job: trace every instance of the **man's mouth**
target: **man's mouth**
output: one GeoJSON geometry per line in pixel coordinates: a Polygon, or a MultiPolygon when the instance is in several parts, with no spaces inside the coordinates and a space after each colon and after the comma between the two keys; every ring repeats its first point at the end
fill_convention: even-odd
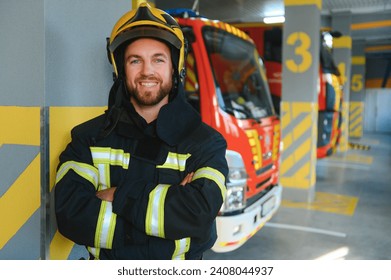
{"type": "Polygon", "coordinates": [[[141,86],[146,87],[153,87],[157,85],[159,83],[155,82],[140,82],[141,86]]]}

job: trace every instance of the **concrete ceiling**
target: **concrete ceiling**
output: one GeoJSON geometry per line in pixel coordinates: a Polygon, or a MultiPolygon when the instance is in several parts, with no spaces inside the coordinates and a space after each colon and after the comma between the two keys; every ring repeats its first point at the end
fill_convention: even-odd
{"type": "MultiPolygon", "coordinates": [[[[322,25],[329,23],[333,13],[346,12],[350,12],[352,16],[352,23],[351,36],[353,40],[365,40],[368,49],[376,49],[376,55],[380,55],[387,58],[391,58],[391,0],[322,0],[322,25]],[[369,24],[365,27],[361,27],[360,23],[376,23],[374,27],[368,28],[369,24]]],[[[264,17],[280,15],[284,15],[284,0],[198,0],[198,9],[200,14],[211,19],[216,19],[227,22],[262,22],[264,17]]],[[[192,8],[195,0],[155,0],[156,7],[163,9],[176,8],[192,8]]],[[[322,26],[326,28],[331,26],[322,26]]]]}

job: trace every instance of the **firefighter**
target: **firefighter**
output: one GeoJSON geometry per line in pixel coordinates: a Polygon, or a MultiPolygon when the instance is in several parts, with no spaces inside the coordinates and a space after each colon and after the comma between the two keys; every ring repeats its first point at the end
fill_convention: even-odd
{"type": "Polygon", "coordinates": [[[224,200],[226,188],[225,181],[228,171],[225,155],[227,142],[219,133],[202,122],[198,113],[185,101],[182,83],[184,75],[185,41],[180,27],[172,17],[163,11],[143,3],[136,9],[128,12],[115,24],[108,42],[108,55],[113,67],[115,80],[109,94],[108,108],[104,114],[75,127],[71,132],[72,139],[60,156],[57,170],[55,190],[55,209],[58,228],[61,234],[78,244],[85,245],[92,259],[201,259],[204,251],[212,247],[216,239],[215,219],[224,200]]]}

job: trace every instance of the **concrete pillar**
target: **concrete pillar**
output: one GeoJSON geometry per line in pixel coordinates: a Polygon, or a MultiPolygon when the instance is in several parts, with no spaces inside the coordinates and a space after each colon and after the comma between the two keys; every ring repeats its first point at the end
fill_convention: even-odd
{"type": "Polygon", "coordinates": [[[285,22],[283,32],[283,72],[281,112],[283,149],[280,173],[280,181],[283,188],[283,198],[299,201],[308,202],[314,200],[316,176],[317,122],[318,101],[317,90],[319,63],[321,4],[321,0],[285,0],[285,22]]]}
{"type": "Polygon", "coordinates": [[[333,56],[336,64],[341,74],[344,94],[343,95],[342,118],[341,132],[341,136],[338,148],[338,152],[345,152],[348,150],[349,132],[349,113],[350,91],[350,82],[351,60],[352,39],[351,38],[351,12],[341,12],[332,14],[331,21],[331,25],[333,30],[337,30],[341,32],[342,36],[333,40],[333,56]]]}
{"type": "Polygon", "coordinates": [[[44,0],[26,1],[1,1],[0,8],[0,32],[1,36],[0,55],[0,179],[0,259],[40,259],[44,248],[41,242],[41,221],[45,222],[45,214],[41,210],[43,195],[41,188],[41,161],[41,146],[42,140],[40,134],[41,109],[44,101],[44,0]]]}
{"type": "Polygon", "coordinates": [[[366,70],[365,47],[366,43],[365,40],[354,40],[352,48],[351,70],[350,91],[351,89],[350,97],[349,120],[349,137],[355,138],[359,138],[363,136],[363,120],[364,112],[365,90],[365,74],[366,70]]]}
{"type": "Polygon", "coordinates": [[[53,191],[55,172],[58,162],[58,156],[70,139],[70,129],[75,125],[103,112],[107,104],[109,90],[112,83],[112,69],[107,59],[106,48],[106,40],[119,17],[132,8],[129,0],[113,1],[97,0],[71,1],[53,0],[21,0],[17,1],[0,1],[0,32],[1,36],[0,53],[0,197],[0,259],[79,259],[75,244],[58,233],[53,210],[53,191]]]}
{"type": "Polygon", "coordinates": [[[132,8],[130,0],[113,1],[95,0],[72,1],[52,0],[45,0],[45,105],[43,109],[45,113],[43,121],[45,134],[43,143],[46,155],[44,168],[47,174],[45,178],[49,197],[49,225],[46,233],[48,242],[46,258],[53,259],[77,259],[81,257],[81,252],[85,252],[84,248],[75,244],[61,235],[57,230],[53,208],[54,184],[59,155],[70,140],[70,131],[74,126],[103,113],[107,105],[109,91],[112,84],[112,68],[107,58],[106,45],[106,38],[110,36],[113,26],[121,16],[132,8]]]}

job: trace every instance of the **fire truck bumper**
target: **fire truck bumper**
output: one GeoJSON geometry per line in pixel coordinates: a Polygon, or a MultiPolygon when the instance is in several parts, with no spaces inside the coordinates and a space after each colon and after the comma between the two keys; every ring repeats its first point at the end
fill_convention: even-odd
{"type": "Polygon", "coordinates": [[[281,203],[282,187],[277,185],[257,201],[245,209],[244,212],[236,215],[228,216],[218,216],[216,219],[218,239],[216,241],[212,249],[215,252],[220,253],[232,251],[240,247],[257,232],[261,229],[268,220],[272,217],[279,207],[281,203]]]}

